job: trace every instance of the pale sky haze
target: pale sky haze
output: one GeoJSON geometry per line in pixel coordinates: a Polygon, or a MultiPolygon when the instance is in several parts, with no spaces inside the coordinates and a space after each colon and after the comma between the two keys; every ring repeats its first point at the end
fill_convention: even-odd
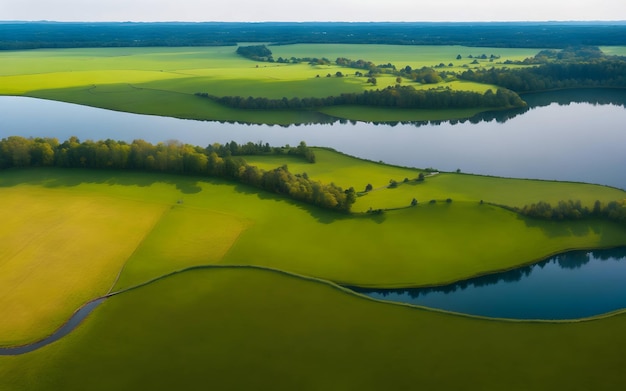
{"type": "Polygon", "coordinates": [[[431,0],[427,1],[411,0],[261,0],[97,0],[0,0],[0,20],[102,21],[190,21],[194,22],[209,21],[236,21],[251,22],[274,21],[439,21],[606,21],[626,20],[626,0],[530,0],[516,1],[494,0],[431,0]]]}

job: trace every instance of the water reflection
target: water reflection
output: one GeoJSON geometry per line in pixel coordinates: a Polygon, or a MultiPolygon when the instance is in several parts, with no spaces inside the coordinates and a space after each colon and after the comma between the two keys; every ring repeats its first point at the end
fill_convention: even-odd
{"type": "Polygon", "coordinates": [[[454,171],[460,167],[462,172],[498,176],[597,183],[626,189],[626,179],[621,168],[626,166],[626,155],[622,152],[626,141],[623,125],[626,121],[626,90],[569,90],[524,96],[531,106],[525,110],[485,113],[467,120],[380,124],[341,120],[333,123],[289,126],[248,125],[188,120],[117,112],[57,102],[17,97],[0,97],[0,137],[19,135],[27,137],[54,137],[63,140],[76,135],[80,140],[114,139],[130,142],[134,139],[143,139],[152,143],[175,139],[185,143],[203,146],[234,141],[241,144],[260,141],[276,145],[295,145],[304,140],[308,145],[329,147],[353,156],[409,167],[433,167],[442,171],[454,171]],[[581,100],[593,103],[568,103],[581,100]]]}
{"type": "MultiPolygon", "coordinates": [[[[494,121],[498,123],[504,123],[526,113],[530,110],[541,107],[546,107],[552,104],[556,104],[560,106],[565,106],[575,103],[586,103],[594,105],[609,105],[618,106],[626,108],[626,90],[622,89],[576,89],[572,90],[564,90],[527,94],[521,96],[527,103],[528,107],[507,110],[489,111],[480,113],[468,118],[445,120],[373,122],[373,124],[386,126],[409,125],[419,126],[432,125],[439,125],[448,123],[453,125],[467,123],[476,124],[494,121]]],[[[358,121],[353,121],[341,119],[334,120],[342,124],[356,124],[358,121]]]]}
{"type": "Polygon", "coordinates": [[[493,317],[525,319],[572,319],[592,316],[620,309],[626,308],[626,265],[626,247],[607,250],[585,251],[574,251],[561,254],[534,264],[507,271],[474,278],[443,286],[408,289],[392,289],[386,290],[349,287],[355,291],[375,298],[421,305],[463,313],[493,317]]]}

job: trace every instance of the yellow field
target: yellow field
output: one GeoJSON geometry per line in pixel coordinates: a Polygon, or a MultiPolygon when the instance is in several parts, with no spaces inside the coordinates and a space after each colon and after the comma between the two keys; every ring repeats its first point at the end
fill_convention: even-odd
{"type": "Polygon", "coordinates": [[[0,188],[0,215],[4,218],[0,229],[0,324],[0,345],[12,345],[26,343],[50,333],[68,319],[72,312],[86,302],[107,292],[111,287],[121,267],[163,213],[164,206],[91,194],[84,195],[30,186],[0,188]]]}

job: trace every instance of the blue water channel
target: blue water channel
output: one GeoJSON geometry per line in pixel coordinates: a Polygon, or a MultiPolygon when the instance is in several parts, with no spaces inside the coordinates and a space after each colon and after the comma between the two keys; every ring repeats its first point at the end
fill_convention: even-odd
{"type": "Polygon", "coordinates": [[[350,287],[355,291],[377,299],[412,304],[466,314],[497,318],[522,319],[561,320],[587,318],[626,308],[626,248],[592,251],[574,251],[558,255],[535,264],[511,270],[470,279],[443,286],[411,289],[367,289],[350,287]]]}
{"type": "Polygon", "coordinates": [[[53,333],[49,336],[39,341],[29,344],[20,346],[5,348],[0,348],[0,356],[5,355],[18,355],[34,351],[52,343],[67,335],[75,329],[93,310],[105,300],[105,298],[100,298],[89,302],[75,312],[69,320],[53,333]]]}

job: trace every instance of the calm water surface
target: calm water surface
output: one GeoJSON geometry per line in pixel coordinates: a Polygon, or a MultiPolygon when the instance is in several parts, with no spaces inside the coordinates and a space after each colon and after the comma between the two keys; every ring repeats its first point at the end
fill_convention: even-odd
{"type": "Polygon", "coordinates": [[[518,319],[540,319],[545,320],[586,318],[626,308],[626,248],[590,252],[580,251],[565,253],[535,264],[505,272],[488,275],[444,286],[430,288],[379,290],[351,288],[356,291],[378,299],[408,303],[461,313],[491,317],[518,319]]]}
{"type": "Polygon", "coordinates": [[[234,140],[239,143],[263,141],[275,145],[296,145],[303,140],[309,145],[328,146],[348,154],[376,161],[422,168],[431,167],[445,171],[460,169],[464,172],[489,175],[598,183],[626,189],[626,178],[622,168],[626,166],[626,155],[623,150],[626,143],[626,91],[612,91],[610,97],[603,99],[610,92],[602,92],[590,102],[578,102],[590,93],[585,91],[581,98],[573,92],[525,97],[532,108],[522,113],[498,114],[460,123],[445,122],[437,124],[399,124],[345,123],[281,126],[234,124],[188,120],[124,113],[64,103],[21,97],[0,97],[0,137],[19,135],[27,137],[55,137],[63,141],[71,136],[94,140],[110,138],[129,142],[135,139],[143,139],[153,143],[174,139],[187,143],[204,146],[215,142],[224,143],[234,140]],[[555,98],[562,103],[548,103],[555,98]],[[519,114],[505,121],[506,116],[519,114]]]}

